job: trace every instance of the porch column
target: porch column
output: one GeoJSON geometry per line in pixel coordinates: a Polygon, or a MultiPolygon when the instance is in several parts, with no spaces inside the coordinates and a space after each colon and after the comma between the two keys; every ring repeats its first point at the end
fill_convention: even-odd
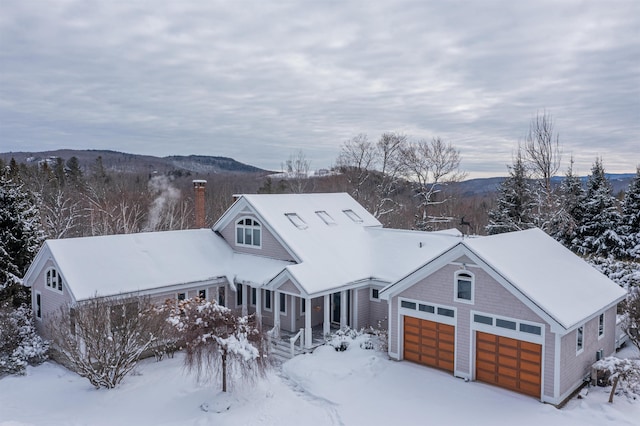
{"type": "Polygon", "coordinates": [[[247,305],[247,295],[250,291],[250,286],[246,285],[242,285],[242,316],[246,316],[248,314],[247,305]]]}
{"type": "Polygon", "coordinates": [[[308,297],[304,299],[305,307],[305,337],[304,342],[306,348],[311,348],[312,344],[312,332],[311,319],[312,315],[311,298],[308,297]]]}
{"type": "Polygon", "coordinates": [[[276,290],[275,292],[274,290],[274,308],[273,313],[274,323],[274,327],[276,330],[276,334],[280,336],[280,292],[276,290]]]}
{"type": "Polygon", "coordinates": [[[260,327],[262,327],[261,305],[262,293],[262,288],[257,288],[256,291],[256,311],[255,309],[256,317],[257,321],[260,327]]]}
{"type": "Polygon", "coordinates": [[[343,329],[347,326],[347,292],[348,291],[344,290],[340,292],[340,328],[343,329]]]}
{"type": "Polygon", "coordinates": [[[330,333],[330,302],[331,294],[326,294],[328,295],[324,295],[324,309],[323,314],[324,312],[323,329],[323,335],[331,334],[330,333]]]}

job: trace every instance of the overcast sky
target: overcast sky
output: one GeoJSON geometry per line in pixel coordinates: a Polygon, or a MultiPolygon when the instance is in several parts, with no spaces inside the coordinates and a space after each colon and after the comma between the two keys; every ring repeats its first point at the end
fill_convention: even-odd
{"type": "Polygon", "coordinates": [[[461,150],[462,168],[472,177],[505,175],[518,142],[523,140],[533,116],[544,111],[553,117],[566,160],[573,154],[578,173],[587,175],[595,158],[601,156],[607,172],[633,172],[640,161],[640,1],[380,1],[103,1],[0,0],[0,151],[38,151],[62,148],[105,149],[158,156],[195,154],[225,156],[263,168],[275,169],[294,152],[302,150],[315,168],[332,166],[343,142],[361,132],[375,140],[385,131],[401,132],[416,140],[439,136],[461,150]]]}

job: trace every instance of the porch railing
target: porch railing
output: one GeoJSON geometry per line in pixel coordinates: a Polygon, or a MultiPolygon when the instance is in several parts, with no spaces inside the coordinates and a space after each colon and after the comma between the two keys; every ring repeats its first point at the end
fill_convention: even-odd
{"type": "Polygon", "coordinates": [[[289,339],[290,347],[290,352],[292,359],[295,355],[295,343],[299,338],[299,345],[301,350],[303,349],[304,341],[304,328],[301,328],[298,333],[289,339]]]}

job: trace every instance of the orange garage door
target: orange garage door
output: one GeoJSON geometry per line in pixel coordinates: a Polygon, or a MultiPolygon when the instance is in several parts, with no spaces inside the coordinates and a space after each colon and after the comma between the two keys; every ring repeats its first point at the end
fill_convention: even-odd
{"type": "Polygon", "coordinates": [[[541,353],[542,347],[541,345],[495,335],[476,331],[476,379],[482,381],[512,390],[536,397],[540,397],[541,385],[541,353]]]}
{"type": "Polygon", "coordinates": [[[429,366],[447,370],[453,372],[454,366],[454,352],[455,330],[454,326],[429,321],[407,316],[404,316],[404,359],[429,366]]]}

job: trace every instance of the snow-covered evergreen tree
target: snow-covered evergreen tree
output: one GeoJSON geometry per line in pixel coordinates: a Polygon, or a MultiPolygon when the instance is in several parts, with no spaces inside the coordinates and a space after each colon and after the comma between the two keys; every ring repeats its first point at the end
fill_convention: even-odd
{"type": "Polygon", "coordinates": [[[636,260],[640,259],[640,166],[637,166],[636,175],[631,182],[622,202],[622,216],[620,229],[620,233],[624,242],[624,256],[636,260]]]}
{"type": "Polygon", "coordinates": [[[621,222],[621,216],[616,205],[617,201],[613,195],[610,183],[606,177],[604,168],[601,159],[596,159],[587,182],[585,194],[582,203],[582,219],[571,245],[582,255],[592,255],[606,257],[611,256],[618,257],[622,255],[624,246],[623,241],[617,233],[621,222]]]}
{"type": "Polygon", "coordinates": [[[0,170],[0,299],[13,299],[13,303],[16,307],[28,301],[22,293],[22,278],[43,241],[44,237],[39,218],[40,218],[35,195],[25,189],[23,185],[17,181],[18,177],[8,169],[0,170]]]}
{"type": "Polygon", "coordinates": [[[495,208],[488,212],[489,222],[486,228],[488,234],[496,234],[532,228],[535,226],[533,213],[534,203],[532,192],[531,183],[520,151],[519,150],[512,166],[509,166],[509,175],[502,183],[498,191],[498,195],[495,208]]]}
{"type": "Polygon", "coordinates": [[[567,247],[576,250],[572,245],[572,242],[576,236],[577,228],[582,221],[582,202],[584,198],[584,189],[581,180],[575,173],[573,169],[574,160],[571,157],[570,164],[564,178],[560,186],[560,199],[562,206],[563,214],[562,219],[557,230],[553,235],[557,240],[567,247]]]}

